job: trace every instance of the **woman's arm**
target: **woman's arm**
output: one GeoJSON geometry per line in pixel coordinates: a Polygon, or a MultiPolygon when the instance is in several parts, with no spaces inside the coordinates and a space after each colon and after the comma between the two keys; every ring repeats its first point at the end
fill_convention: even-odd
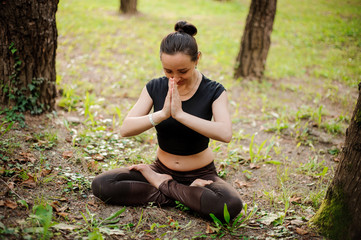
{"type": "MultiPolygon", "coordinates": [[[[144,87],[137,102],[129,112],[123,121],[120,131],[121,136],[125,137],[134,136],[139,134],[153,127],[151,123],[148,115],[153,105],[153,101],[148,92],[145,86],[144,87]]],[[[152,118],[154,122],[159,123],[170,116],[170,104],[165,104],[162,110],[152,114],[152,118]]],[[[169,92],[166,98],[166,102],[169,101],[169,92]]]]}
{"type": "MultiPolygon", "coordinates": [[[[214,121],[210,121],[194,116],[183,111],[178,108],[176,112],[173,112],[173,103],[172,106],[172,115],[175,119],[183,124],[188,127],[201,134],[212,139],[224,142],[230,142],[232,137],[232,125],[230,115],[228,108],[228,101],[227,92],[225,91],[213,102],[212,106],[213,118],[214,121]]],[[[173,91],[173,94],[178,94],[173,91]]]]}

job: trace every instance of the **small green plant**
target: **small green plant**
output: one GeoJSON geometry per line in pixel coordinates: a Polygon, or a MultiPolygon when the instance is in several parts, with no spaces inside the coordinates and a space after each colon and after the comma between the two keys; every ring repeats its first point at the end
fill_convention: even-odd
{"type": "Polygon", "coordinates": [[[273,117],[274,115],[276,118],[276,122],[265,130],[267,132],[274,132],[278,134],[281,134],[283,130],[288,129],[290,126],[288,118],[283,112],[281,116],[280,117],[277,113],[273,113],[273,117]]]}
{"type": "Polygon", "coordinates": [[[156,223],[153,223],[150,227],[150,229],[144,230],[146,233],[155,233],[156,231],[156,229],[168,227],[168,225],[156,223]]]}
{"type": "Polygon", "coordinates": [[[89,92],[86,92],[86,97],[84,103],[84,117],[88,117],[86,121],[90,121],[92,126],[94,127],[96,124],[96,122],[92,113],[90,109],[94,104],[95,100],[94,101],[95,96],[93,95],[89,95],[89,92]]]}
{"type": "Polygon", "coordinates": [[[179,201],[175,201],[176,205],[176,208],[181,209],[179,210],[186,212],[184,211],[188,211],[191,209],[180,202],[179,201]]]}
{"type": "Polygon", "coordinates": [[[343,123],[342,125],[343,119],[341,118],[337,118],[339,119],[334,119],[330,121],[328,121],[322,124],[321,127],[325,129],[328,133],[333,134],[335,135],[340,134],[344,132],[344,128],[343,123]]]}
{"type": "Polygon", "coordinates": [[[103,239],[102,233],[108,234],[111,233],[115,233],[119,235],[123,235],[123,231],[121,230],[120,230],[118,222],[120,221],[120,216],[126,209],[125,207],[112,214],[112,215],[104,219],[98,218],[97,219],[96,214],[90,212],[87,206],[85,206],[86,212],[86,214],[80,212],[85,222],[85,226],[78,232],[81,233],[88,233],[89,240],[90,239],[103,239]]]}
{"type": "Polygon", "coordinates": [[[78,102],[79,104],[80,98],[80,97],[74,93],[74,89],[70,87],[65,89],[64,90],[62,96],[62,97],[58,103],[58,106],[63,108],[70,112],[76,109],[78,102]]]}
{"type": "Polygon", "coordinates": [[[232,234],[230,235],[235,235],[240,234],[235,231],[238,229],[246,226],[246,222],[251,218],[252,218],[259,208],[256,206],[254,206],[251,211],[248,212],[248,205],[244,203],[243,210],[240,214],[239,214],[237,218],[232,221],[231,221],[229,212],[226,204],[224,204],[224,211],[223,213],[224,221],[222,221],[215,216],[215,215],[211,213],[210,216],[212,218],[214,227],[213,229],[216,233],[217,237],[221,238],[227,233],[232,234]]]}
{"type": "Polygon", "coordinates": [[[323,164],[325,164],[325,160],[320,161],[319,162],[318,157],[317,155],[313,157],[309,157],[308,163],[300,164],[300,167],[297,169],[300,171],[304,174],[305,174],[314,178],[319,178],[320,176],[324,176],[322,174],[325,170],[327,173],[328,167],[323,164]]]}
{"type": "Polygon", "coordinates": [[[10,122],[5,129],[6,130],[3,130],[3,126],[7,123],[5,122],[3,122],[0,126],[1,132],[0,137],[1,137],[5,134],[10,130],[14,123],[15,122],[10,122]]]}
{"type": "Polygon", "coordinates": [[[33,145],[34,148],[40,151],[48,150],[53,148],[58,142],[58,138],[57,133],[54,132],[54,133],[47,131],[39,133],[34,133],[33,136],[36,141],[33,145]]]}
{"type": "Polygon", "coordinates": [[[271,142],[264,150],[264,147],[267,141],[268,141],[267,139],[262,142],[258,147],[258,145],[254,143],[254,139],[255,135],[254,133],[251,138],[251,141],[249,147],[249,154],[251,163],[254,163],[261,160],[264,160],[270,157],[268,154],[272,148],[275,143],[274,142],[272,137],[271,142]]]}
{"type": "Polygon", "coordinates": [[[25,232],[42,233],[41,239],[49,239],[51,238],[53,234],[49,230],[51,226],[55,225],[55,224],[52,220],[52,208],[49,204],[45,203],[42,203],[38,205],[34,205],[33,209],[33,213],[30,216],[30,220],[34,223],[40,227],[25,229],[25,232]]]}

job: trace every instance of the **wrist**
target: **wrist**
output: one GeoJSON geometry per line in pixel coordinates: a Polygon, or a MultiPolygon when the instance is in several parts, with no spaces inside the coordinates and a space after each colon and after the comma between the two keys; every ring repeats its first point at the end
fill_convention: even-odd
{"type": "Polygon", "coordinates": [[[159,124],[160,123],[166,119],[167,119],[167,117],[164,113],[163,111],[158,111],[153,113],[152,114],[152,118],[155,124],[159,124]]]}
{"type": "Polygon", "coordinates": [[[149,113],[151,114],[148,114],[148,117],[150,122],[153,126],[154,128],[158,123],[154,121],[153,117],[153,113],[149,113]]]}
{"type": "Polygon", "coordinates": [[[179,122],[181,122],[181,119],[184,118],[185,114],[186,113],[182,110],[177,111],[174,115],[172,115],[173,118],[179,122]]]}

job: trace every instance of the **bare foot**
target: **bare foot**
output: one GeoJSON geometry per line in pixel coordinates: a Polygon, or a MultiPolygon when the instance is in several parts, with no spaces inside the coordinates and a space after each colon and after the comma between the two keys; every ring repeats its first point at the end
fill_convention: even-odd
{"type": "Polygon", "coordinates": [[[139,165],[134,165],[129,167],[129,170],[133,170],[140,171],[144,177],[148,180],[149,183],[158,189],[160,184],[163,182],[172,178],[170,175],[166,174],[160,174],[153,171],[149,166],[150,165],[142,164],[137,164],[139,165]]]}
{"type": "Polygon", "coordinates": [[[205,187],[203,186],[208,185],[214,182],[211,180],[195,179],[197,180],[194,180],[190,186],[194,186],[205,187]]]}

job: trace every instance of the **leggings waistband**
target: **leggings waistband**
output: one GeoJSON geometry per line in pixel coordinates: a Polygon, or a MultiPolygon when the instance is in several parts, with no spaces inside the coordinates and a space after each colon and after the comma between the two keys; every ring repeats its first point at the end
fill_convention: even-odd
{"type": "Polygon", "coordinates": [[[213,161],[209,164],[201,168],[189,171],[176,171],[172,170],[167,167],[157,158],[153,164],[153,170],[159,173],[163,173],[171,175],[173,177],[184,179],[195,179],[202,176],[210,174],[216,174],[217,176],[215,165],[213,161]]]}

